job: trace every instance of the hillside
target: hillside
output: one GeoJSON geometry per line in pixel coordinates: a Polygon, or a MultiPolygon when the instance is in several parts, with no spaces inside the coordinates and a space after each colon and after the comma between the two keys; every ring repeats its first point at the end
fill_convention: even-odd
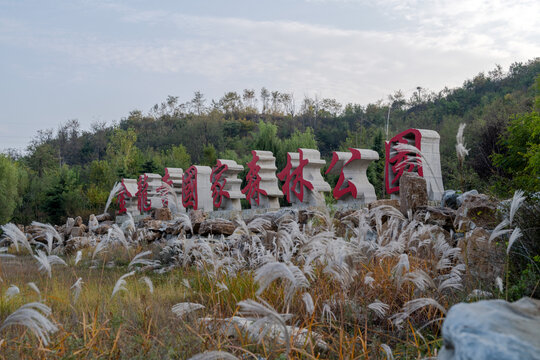
{"type": "MultiPolygon", "coordinates": [[[[258,92],[248,89],[241,93],[229,92],[218,100],[207,100],[201,92],[195,92],[193,99],[183,102],[172,95],[146,113],[136,109],[112,127],[96,122],[90,131],[81,131],[77,120],[68,121],[56,130],[41,130],[29,145],[26,155],[9,154],[0,158],[5,187],[3,194],[6,205],[0,214],[0,224],[11,220],[24,223],[37,219],[59,223],[67,216],[85,215],[102,210],[111,187],[121,177],[134,177],[143,172],[163,173],[164,166],[187,168],[191,164],[214,165],[217,157],[233,159],[242,165],[248,161],[251,149],[272,150],[276,156],[279,169],[284,166],[286,152],[302,147],[317,147],[328,161],[333,151],[349,147],[370,148],[379,151],[382,159],[370,168],[369,176],[381,196],[383,174],[385,127],[389,115],[389,136],[411,127],[433,129],[441,134],[441,161],[445,187],[466,190],[473,188],[505,196],[512,191],[512,186],[498,186],[506,180],[512,180],[521,169],[512,169],[501,160],[493,162],[492,153],[505,154],[513,149],[499,141],[516,115],[534,113],[537,80],[540,73],[540,58],[525,63],[515,63],[505,72],[499,66],[486,74],[481,73],[454,90],[446,88],[436,93],[419,87],[408,100],[398,91],[385,100],[366,105],[338,103],[335,99],[304,98],[297,99],[291,94],[263,89],[258,92]],[[462,170],[458,171],[455,149],[455,134],[460,123],[466,123],[465,140],[470,151],[462,170]]],[[[538,191],[537,173],[527,190],[538,191]]],[[[538,142],[536,138],[527,141],[534,148],[538,142]]],[[[530,127],[538,126],[534,116],[530,127]]],[[[329,178],[332,186],[337,179],[329,178]]]]}

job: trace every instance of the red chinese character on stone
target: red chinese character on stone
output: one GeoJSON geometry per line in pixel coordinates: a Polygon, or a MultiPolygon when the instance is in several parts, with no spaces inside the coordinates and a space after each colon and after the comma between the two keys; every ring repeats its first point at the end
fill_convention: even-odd
{"type": "Polygon", "coordinates": [[[143,212],[145,211],[149,211],[151,208],[151,203],[147,196],[148,188],[148,176],[146,174],[139,176],[139,180],[137,184],[138,186],[138,190],[136,194],[138,198],[138,202],[137,206],[138,210],[143,212]]]}
{"type": "MultiPolygon", "coordinates": [[[[345,167],[355,160],[359,160],[362,158],[361,153],[358,149],[353,148],[349,148],[351,155],[350,159],[345,162],[340,171],[340,175],[337,183],[333,191],[333,195],[335,199],[339,199],[345,195],[350,193],[353,198],[357,198],[357,189],[355,185],[352,181],[347,181],[344,172],[345,167]],[[342,185],[346,182],[346,186],[342,185]]],[[[326,172],[326,174],[330,173],[333,169],[340,159],[338,153],[334,151],[332,161],[329,167],[326,172]]]]}
{"type": "Polygon", "coordinates": [[[131,197],[131,196],[125,187],[123,183],[122,182],[122,186],[120,190],[117,195],[117,202],[119,209],[118,214],[122,214],[127,212],[126,203],[126,195],[131,197]]]}
{"type": "Polygon", "coordinates": [[[197,190],[197,167],[194,165],[187,169],[182,178],[182,203],[185,208],[188,208],[190,205],[195,211],[198,207],[197,190]]]}
{"type": "Polygon", "coordinates": [[[299,149],[299,153],[287,153],[287,166],[277,175],[280,180],[284,182],[282,189],[288,202],[291,203],[294,201],[292,194],[302,203],[304,199],[304,187],[306,187],[310,190],[314,190],[313,184],[304,178],[303,172],[304,168],[309,162],[309,160],[303,158],[303,154],[301,149],[299,149]]]}
{"type": "MultiPolygon", "coordinates": [[[[160,194],[163,207],[168,207],[168,195],[170,191],[170,190],[167,186],[163,185],[159,186],[156,191],[160,194]]],[[[169,185],[172,189],[173,185],[173,182],[171,178],[169,173],[168,168],[165,168],[165,174],[162,178],[162,183],[169,185]]]]}
{"type": "Polygon", "coordinates": [[[399,191],[399,179],[405,171],[410,172],[416,172],[421,176],[423,176],[423,171],[420,160],[420,156],[418,154],[404,150],[399,150],[395,147],[400,144],[411,145],[421,151],[421,133],[416,129],[409,129],[393,137],[393,138],[386,142],[385,147],[386,156],[385,159],[385,184],[387,193],[390,194],[399,191]]]}
{"type": "Polygon", "coordinates": [[[216,166],[212,170],[210,178],[212,183],[211,188],[213,201],[213,205],[217,208],[220,208],[223,200],[223,197],[230,198],[229,192],[224,190],[227,180],[223,175],[228,169],[228,165],[224,164],[218,159],[216,166]]]}
{"type": "Polygon", "coordinates": [[[260,198],[259,194],[267,195],[267,192],[261,189],[260,188],[261,176],[260,178],[259,172],[261,168],[257,163],[259,158],[253,150],[253,157],[251,161],[247,165],[249,169],[246,179],[247,185],[240,191],[247,196],[245,197],[251,205],[252,199],[258,206],[260,203],[260,198]]]}

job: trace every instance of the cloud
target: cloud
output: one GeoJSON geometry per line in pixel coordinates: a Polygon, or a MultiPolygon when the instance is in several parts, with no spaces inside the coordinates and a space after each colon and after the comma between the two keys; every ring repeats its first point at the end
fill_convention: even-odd
{"type": "MultiPolygon", "coordinates": [[[[482,69],[491,68],[497,63],[507,66],[513,61],[529,59],[540,52],[540,23],[535,14],[540,13],[540,6],[537,1],[471,1],[383,0],[377,4],[378,10],[396,19],[397,31],[374,31],[343,29],[339,27],[295,21],[273,20],[258,21],[243,18],[198,16],[169,11],[165,9],[143,10],[109,2],[99,5],[115,12],[122,26],[154,29],[161,26],[173,30],[147,38],[124,38],[82,33],[64,33],[27,29],[20,31],[21,24],[0,26],[11,31],[9,36],[4,32],[3,39],[9,38],[25,46],[54,52],[81,66],[118,68],[176,76],[184,74],[194,75],[203,80],[222,84],[223,91],[236,88],[251,87],[256,83],[272,88],[295,92],[297,96],[316,93],[346,102],[352,101],[363,103],[381,98],[399,88],[409,92],[418,85],[437,90],[445,85],[456,86],[482,69]]],[[[358,1],[359,11],[366,2],[358,1]]]]}

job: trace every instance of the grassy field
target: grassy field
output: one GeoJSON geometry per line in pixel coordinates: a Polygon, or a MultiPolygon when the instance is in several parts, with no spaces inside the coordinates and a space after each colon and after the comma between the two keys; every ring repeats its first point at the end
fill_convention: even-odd
{"type": "MultiPolygon", "coordinates": [[[[493,281],[480,280],[467,257],[438,226],[425,224],[404,217],[398,210],[388,207],[358,212],[346,237],[339,236],[329,214],[320,214],[303,227],[291,218],[278,220],[274,239],[268,243],[263,224],[241,224],[230,238],[204,238],[180,236],[143,246],[134,227],[121,229],[100,238],[81,251],[82,260],[77,263],[75,254],[60,255],[66,265],[52,265],[51,276],[38,268],[38,261],[23,248],[17,253],[12,245],[8,252],[18,255],[13,258],[0,258],[0,324],[23,304],[39,301],[51,308],[50,319],[58,329],[51,333],[47,344],[27,328],[18,325],[4,327],[0,332],[0,358],[97,359],[188,359],[202,352],[223,351],[242,359],[417,359],[435,357],[442,343],[440,330],[446,312],[454,303],[479,300],[489,290],[491,297],[501,297],[502,293],[493,281]],[[138,255],[149,260],[163,259],[163,252],[171,248],[181,249],[172,262],[155,267],[130,264],[138,255]],[[79,296],[75,285],[79,278],[82,283],[79,296]],[[100,252],[95,251],[96,244],[106,244],[100,252]],[[27,283],[35,283],[38,293],[27,283]]],[[[62,244],[48,254],[65,252],[62,244]]],[[[471,233],[465,233],[463,238],[467,240],[471,233]]],[[[495,239],[492,246],[500,247],[495,239]]]]}

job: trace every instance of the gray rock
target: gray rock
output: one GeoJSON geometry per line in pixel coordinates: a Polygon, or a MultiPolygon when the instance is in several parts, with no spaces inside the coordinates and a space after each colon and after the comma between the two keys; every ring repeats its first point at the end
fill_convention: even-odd
{"type": "Polygon", "coordinates": [[[477,195],[480,193],[476,190],[470,190],[456,197],[456,203],[458,209],[468,197],[472,195],[477,195]]]}
{"type": "Polygon", "coordinates": [[[447,207],[455,210],[459,207],[457,204],[457,199],[459,195],[455,190],[446,190],[443,195],[441,202],[441,207],[447,207]]]}
{"type": "Polygon", "coordinates": [[[501,300],[486,300],[473,303],[461,303],[454,306],[450,309],[444,322],[442,330],[444,344],[437,358],[441,360],[509,360],[540,359],[540,300],[528,298],[523,298],[518,301],[511,303],[501,300]]]}
{"type": "Polygon", "coordinates": [[[426,179],[415,173],[409,172],[404,172],[400,179],[400,210],[406,217],[410,209],[414,213],[419,206],[427,206],[428,202],[427,185],[426,179]]]}

